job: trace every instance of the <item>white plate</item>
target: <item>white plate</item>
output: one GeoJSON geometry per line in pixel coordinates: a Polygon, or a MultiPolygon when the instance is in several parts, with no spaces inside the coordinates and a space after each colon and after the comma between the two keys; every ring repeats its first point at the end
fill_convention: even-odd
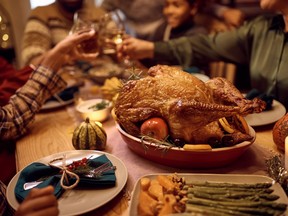
{"type": "MultiPolygon", "coordinates": [[[[274,182],[272,178],[264,176],[258,175],[249,175],[227,174],[190,174],[187,173],[183,174],[177,174],[181,177],[185,177],[186,182],[197,181],[213,181],[218,182],[239,183],[266,183],[264,182],[272,183],[274,182]]],[[[144,177],[147,177],[151,179],[155,179],[158,175],[172,175],[172,173],[164,173],[166,174],[161,173],[157,173],[155,174],[147,175],[140,178],[138,180],[134,187],[130,206],[129,211],[129,216],[132,216],[137,215],[137,211],[138,199],[140,191],[140,179],[144,177]]],[[[278,195],[280,198],[275,202],[284,203],[288,203],[288,199],[284,191],[280,185],[281,184],[275,183],[277,184],[273,184],[271,188],[274,190],[273,194],[278,195]]],[[[287,209],[286,214],[288,213],[287,209]]]]}
{"type": "Polygon", "coordinates": [[[192,73],[190,74],[196,77],[204,82],[208,81],[210,78],[206,75],[199,73],[192,73]]]}
{"type": "Polygon", "coordinates": [[[275,100],[273,100],[272,110],[264,111],[260,113],[256,113],[248,115],[245,118],[247,122],[250,126],[261,126],[273,123],[280,119],[280,118],[286,114],[286,110],[284,106],[279,101],[275,100]]]}
{"type": "Polygon", "coordinates": [[[44,104],[43,105],[41,108],[42,112],[43,111],[59,108],[66,106],[73,103],[74,102],[74,98],[71,99],[66,101],[61,102],[54,100],[48,101],[44,104]]]}
{"type": "MultiPolygon", "coordinates": [[[[110,154],[104,153],[116,168],[115,174],[116,176],[116,184],[114,187],[102,189],[78,189],[74,189],[69,191],[65,191],[62,195],[58,200],[59,207],[60,213],[59,215],[64,216],[77,215],[85,213],[95,209],[105,204],[114,198],[118,194],[119,194],[124,187],[127,181],[128,175],[127,169],[122,161],[116,157],[110,154]]],[[[66,154],[67,159],[67,163],[82,159],[84,157],[89,158],[87,157],[93,156],[92,159],[104,154],[100,151],[86,150],[76,150],[74,151],[70,151],[58,153],[41,159],[38,161],[46,164],[53,159],[58,158],[66,154]]],[[[20,174],[19,171],[12,179],[9,184],[7,188],[6,196],[9,203],[14,209],[18,208],[19,204],[15,197],[14,190],[15,187],[20,174]]]]}

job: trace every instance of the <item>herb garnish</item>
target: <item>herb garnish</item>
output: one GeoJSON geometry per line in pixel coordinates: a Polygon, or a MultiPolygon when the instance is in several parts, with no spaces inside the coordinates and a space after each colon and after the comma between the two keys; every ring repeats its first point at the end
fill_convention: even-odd
{"type": "Polygon", "coordinates": [[[107,102],[104,100],[100,101],[102,102],[96,104],[89,107],[87,108],[89,109],[93,109],[93,111],[101,110],[102,109],[106,108],[109,104],[109,102],[107,102]]]}

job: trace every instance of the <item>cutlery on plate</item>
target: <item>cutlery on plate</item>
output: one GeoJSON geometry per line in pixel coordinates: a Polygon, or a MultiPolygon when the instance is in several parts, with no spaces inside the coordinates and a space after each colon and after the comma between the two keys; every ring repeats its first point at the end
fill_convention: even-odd
{"type": "MultiPolygon", "coordinates": [[[[116,168],[116,166],[114,166],[109,162],[107,162],[102,165],[94,169],[83,175],[84,177],[93,178],[97,178],[101,177],[103,173],[108,172],[106,171],[115,170],[116,168]]],[[[26,182],[23,186],[24,190],[28,190],[33,188],[37,186],[38,185],[44,181],[33,181],[31,182],[26,182]]]]}
{"type": "Polygon", "coordinates": [[[107,162],[102,165],[98,167],[93,170],[89,171],[90,172],[84,175],[85,177],[96,178],[100,177],[102,174],[110,170],[115,170],[116,168],[116,166],[114,166],[109,162],[107,162]]]}
{"type": "Polygon", "coordinates": [[[37,186],[38,185],[44,181],[34,181],[32,182],[28,182],[23,185],[24,190],[28,190],[33,188],[37,186]]]}

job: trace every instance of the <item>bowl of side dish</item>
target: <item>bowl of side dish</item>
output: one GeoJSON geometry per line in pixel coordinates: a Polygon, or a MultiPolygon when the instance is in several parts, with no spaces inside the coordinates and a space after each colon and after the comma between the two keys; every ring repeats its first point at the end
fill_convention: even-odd
{"type": "Polygon", "coordinates": [[[108,100],[99,98],[95,99],[92,99],[86,100],[82,102],[76,106],[76,110],[80,113],[84,120],[88,117],[90,120],[95,121],[103,122],[103,121],[107,120],[110,114],[112,106],[112,102],[108,100]]]}

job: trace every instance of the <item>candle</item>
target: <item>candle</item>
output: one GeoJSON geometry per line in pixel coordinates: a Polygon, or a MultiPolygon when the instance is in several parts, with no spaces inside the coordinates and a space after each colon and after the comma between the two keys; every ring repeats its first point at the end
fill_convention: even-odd
{"type": "Polygon", "coordinates": [[[284,161],[285,169],[288,170],[288,135],[285,139],[285,146],[284,161]]]}

